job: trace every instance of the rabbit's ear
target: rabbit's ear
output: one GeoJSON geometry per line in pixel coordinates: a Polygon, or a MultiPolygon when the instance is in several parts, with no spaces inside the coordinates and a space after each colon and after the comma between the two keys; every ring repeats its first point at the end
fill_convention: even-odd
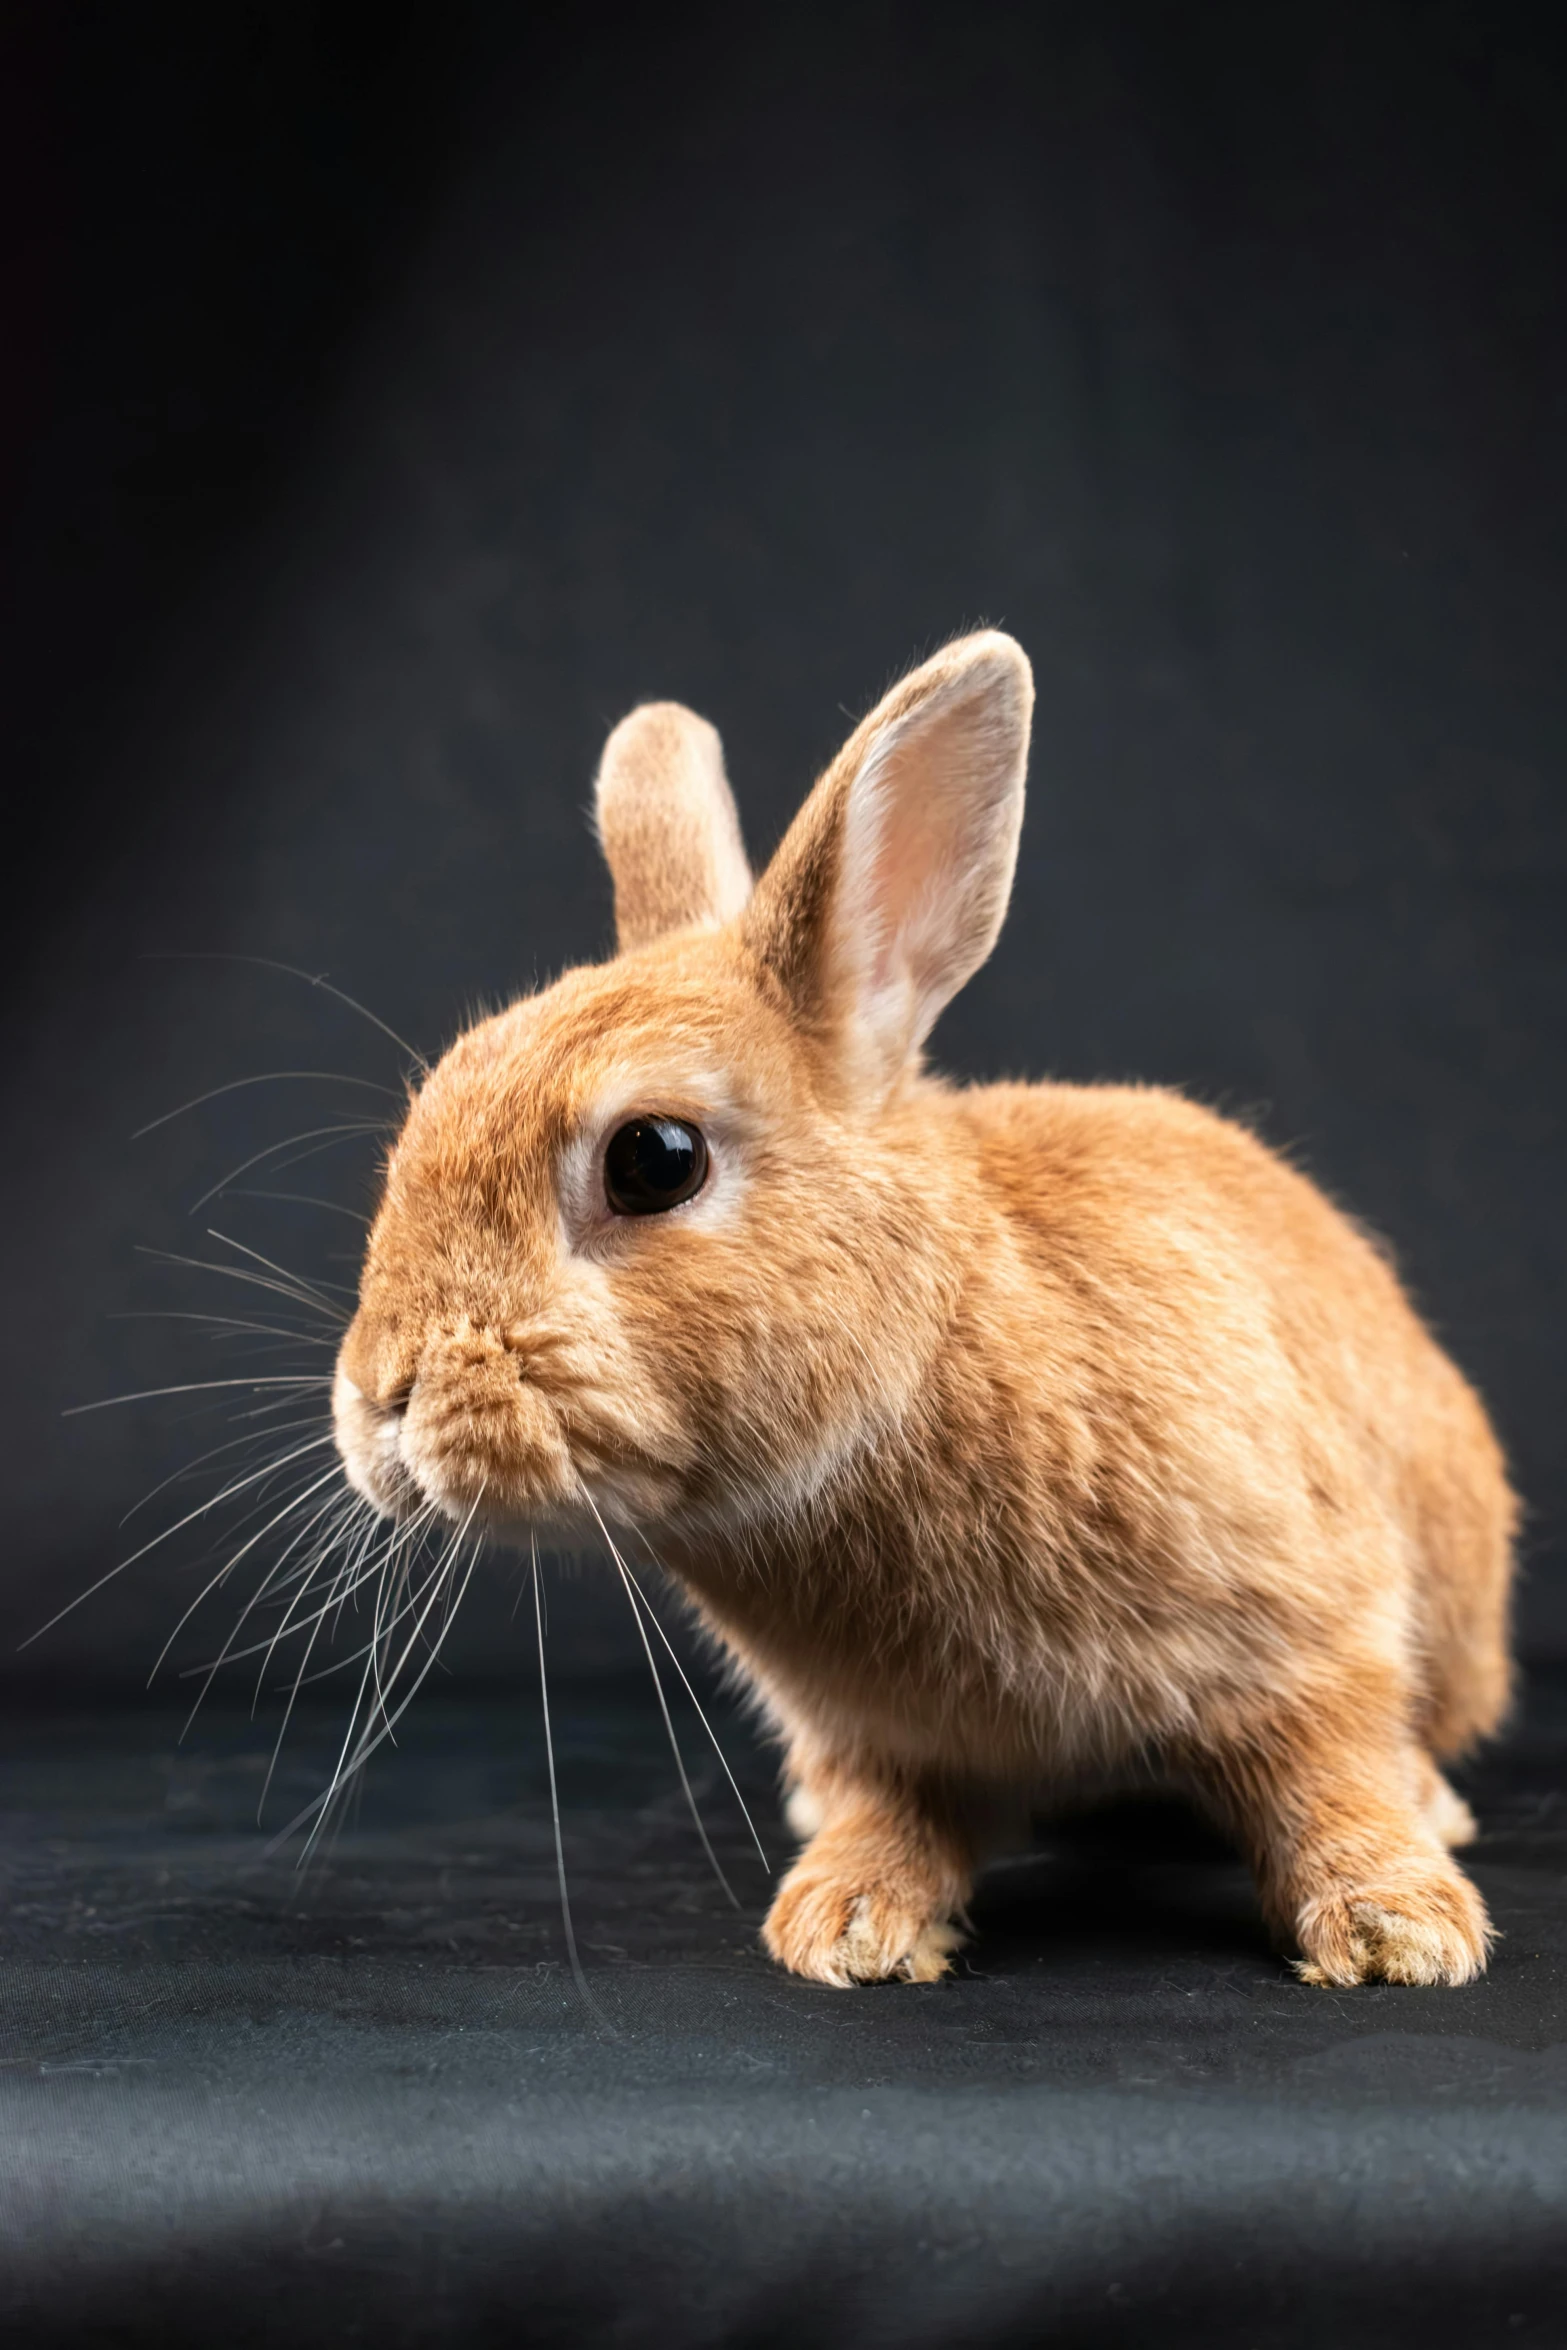
{"type": "Polygon", "coordinates": [[[918,1050],[943,1007],[988,956],[1004,919],[1017,853],[1033,697],[1032,671],[1020,647],[1005,634],[987,631],[957,641],[905,678],[863,721],[815,788],[759,884],[745,926],[751,948],[782,984],[807,1027],[831,1034],[846,1051],[851,1080],[885,1087],[918,1050]]]}
{"type": "Polygon", "coordinates": [[[596,782],[595,807],[598,836],[613,877],[618,942],[622,950],[639,947],[676,928],[719,926],[740,914],[750,897],[752,882],[717,731],[679,703],[644,704],[620,722],[607,739],[596,782]]]}

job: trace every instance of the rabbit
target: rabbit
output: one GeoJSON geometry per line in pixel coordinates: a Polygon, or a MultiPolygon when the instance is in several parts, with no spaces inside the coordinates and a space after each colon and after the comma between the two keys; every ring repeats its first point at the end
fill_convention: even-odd
{"type": "Polygon", "coordinates": [[[1207,1805],[1249,1858],[1267,1919],[1309,1984],[1462,1984],[1485,1968],[1492,1931],[1479,1894],[1450,1856],[1475,1823],[1438,1766],[1499,1727],[1509,1700],[1508,1604],[1516,1505],[1485,1409],[1416,1315],[1384,1250],[1252,1132],[1169,1090],[1127,1084],[950,1084],[924,1068],[921,1049],[940,1011],[991,952],[1007,908],[1023,809],[1034,682],[1018,643],[989,629],[953,642],[898,683],[848,737],[754,886],[715,730],[678,704],[639,707],[610,734],[596,783],[597,831],[612,874],[619,949],[470,1028],[421,1084],[394,1145],[334,1383],[335,1432],[348,1479],[381,1510],[590,1534],[596,1518],[637,1530],[688,1596],[778,1735],[799,1854],[775,1893],[762,1938],[781,1966],[826,1986],[938,1979],[961,1941],[974,1871],[1015,1815],[1094,1774],[1157,1766],[1207,1805]]]}

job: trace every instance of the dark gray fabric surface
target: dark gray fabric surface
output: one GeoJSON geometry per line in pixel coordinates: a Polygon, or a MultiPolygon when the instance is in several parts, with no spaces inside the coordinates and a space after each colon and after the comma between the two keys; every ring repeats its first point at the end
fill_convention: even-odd
{"type": "MultiPolygon", "coordinates": [[[[1486,1830],[1473,1864],[1504,1933],[1489,1979],[1461,1992],[1305,1990],[1264,1942],[1243,1870],[1177,1807],[1144,1801],[1042,1829],[1039,1849],[986,1878],[971,1946],[947,1985],[834,1995],[780,1977],[755,1947],[765,1880],[715,1768],[694,1773],[720,1856],[750,1905],[737,1917],[705,1870],[646,1690],[611,1680],[555,1692],[571,1894],[599,2023],[584,2009],[564,1962],[535,1692],[439,1698],[418,1710],[331,1853],[302,1873],[267,1851],[252,1819],[272,1733],[240,1713],[206,1716],[180,1753],[160,1711],[8,1718],[0,1777],[9,1883],[0,1947],[0,2325],[19,2342],[1213,2343],[1554,2342],[1567,2339],[1567,1816],[1561,1800],[1567,1685],[1536,1683],[1521,1727],[1471,1778],[1486,1830]]],[[[289,1734],[278,1811],[312,1791],[335,1717],[322,1712],[289,1734]]],[[[781,1858],[767,1757],[730,1721],[723,1736],[781,1858]]]]}

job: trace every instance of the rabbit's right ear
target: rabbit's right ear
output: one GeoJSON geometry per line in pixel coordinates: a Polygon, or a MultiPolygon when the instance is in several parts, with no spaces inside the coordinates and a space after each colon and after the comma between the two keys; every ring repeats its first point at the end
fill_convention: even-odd
{"type": "Polygon", "coordinates": [[[606,742],[595,786],[596,830],[613,878],[618,942],[622,951],[639,947],[675,929],[718,926],[741,914],[750,898],[752,881],[717,731],[679,703],[641,705],[617,725],[606,742]]]}
{"type": "Polygon", "coordinates": [[[801,1028],[834,1046],[844,1081],[862,1099],[876,1098],[914,1060],[939,1012],[990,953],[1005,913],[1018,846],[1033,697],[1032,671],[1019,645],[1001,632],[984,631],[957,641],[903,679],[863,721],[810,795],[759,884],[744,926],[748,945],[790,1001],[801,1028]]]}

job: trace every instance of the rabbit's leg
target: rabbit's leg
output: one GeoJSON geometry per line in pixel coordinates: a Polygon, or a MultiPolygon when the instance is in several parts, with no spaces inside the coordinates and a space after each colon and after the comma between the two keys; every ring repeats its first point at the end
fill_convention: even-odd
{"type": "MultiPolygon", "coordinates": [[[[1483,1971],[1492,1934],[1483,1902],[1444,1848],[1460,1821],[1441,1816],[1436,1773],[1399,1727],[1395,1705],[1376,1706],[1369,1687],[1346,1693],[1341,1704],[1255,1728],[1250,1735],[1197,1758],[1199,1770],[1249,1852],[1271,1922],[1303,1952],[1296,1969],[1309,1984],[1347,1986],[1371,1979],[1410,1984],[1462,1984],[1483,1971]]],[[[1440,1782],[1453,1807],[1459,1800],[1440,1782]]]]}
{"type": "Polygon", "coordinates": [[[1432,1758],[1422,1748],[1417,1758],[1420,1803],[1428,1825],[1446,1847],[1455,1848],[1472,1842],[1478,1834],[1478,1825],[1469,1806],[1451,1785],[1432,1758]]]}
{"type": "Polygon", "coordinates": [[[795,1763],[789,1809],[792,1823],[820,1822],[780,1888],[763,1928],[764,1943],[775,1960],[798,1974],[839,1987],[882,1980],[933,1981],[946,1971],[949,1955],[962,1938],[952,1920],[969,1891],[972,1857],[961,1824],[929,1791],[905,1780],[866,1775],[816,1763],[803,1770],[795,1763]]]}

